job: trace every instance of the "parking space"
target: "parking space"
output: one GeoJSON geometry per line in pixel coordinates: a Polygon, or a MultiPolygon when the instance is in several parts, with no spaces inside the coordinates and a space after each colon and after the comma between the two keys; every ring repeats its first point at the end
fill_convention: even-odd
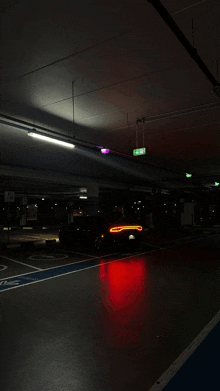
{"type": "Polygon", "coordinates": [[[108,248],[103,251],[98,251],[91,247],[73,246],[62,246],[60,243],[56,242],[49,245],[41,244],[36,246],[23,248],[16,248],[16,247],[6,251],[2,251],[0,256],[2,267],[0,267],[0,277],[1,279],[34,271],[47,269],[70,264],[86,260],[104,258],[108,257],[109,259],[116,254],[121,256],[141,253],[150,251],[155,248],[155,246],[141,245],[135,250],[123,248],[119,249],[115,248],[108,248]]]}
{"type": "Polygon", "coordinates": [[[38,270],[46,269],[52,267],[54,267],[73,262],[77,262],[82,260],[86,257],[85,255],[66,253],[62,251],[57,251],[57,249],[50,249],[47,248],[39,250],[31,251],[27,251],[24,253],[15,253],[10,257],[5,255],[1,257],[4,259],[10,260],[10,267],[15,267],[15,264],[20,264],[21,268],[26,266],[32,269],[38,270]]]}
{"type": "Polygon", "coordinates": [[[142,245],[134,251],[126,248],[116,252],[110,250],[103,252],[77,246],[73,248],[56,243],[50,246],[40,245],[31,250],[14,250],[2,252],[0,260],[0,313],[1,335],[0,343],[1,359],[1,371],[4,375],[0,380],[0,388],[4,391],[14,389],[25,391],[73,390],[132,391],[136,390],[147,391],[186,348],[217,312],[220,306],[220,267],[219,236],[201,240],[202,250],[198,241],[158,248],[152,246],[142,245]],[[209,245],[215,245],[215,250],[210,254],[209,245]]]}
{"type": "Polygon", "coordinates": [[[49,229],[49,227],[34,228],[32,227],[23,227],[23,229],[20,227],[5,227],[0,229],[0,243],[6,243],[10,244],[23,242],[26,241],[34,241],[39,243],[42,242],[42,244],[46,240],[50,240],[54,239],[58,240],[58,235],[59,229],[57,228],[53,228],[49,229]]]}
{"type": "Polygon", "coordinates": [[[117,249],[110,248],[103,251],[98,251],[93,248],[78,246],[74,246],[74,250],[71,246],[63,246],[58,243],[53,244],[49,246],[43,245],[33,247],[31,251],[27,248],[26,252],[21,248],[5,252],[0,257],[1,261],[0,270],[0,291],[16,288],[19,286],[24,285],[54,277],[64,274],[73,272],[85,268],[97,266],[101,260],[104,262],[108,262],[126,257],[129,258],[135,255],[152,250],[152,246],[141,246],[132,252],[129,252],[124,249],[117,251],[117,249]]]}

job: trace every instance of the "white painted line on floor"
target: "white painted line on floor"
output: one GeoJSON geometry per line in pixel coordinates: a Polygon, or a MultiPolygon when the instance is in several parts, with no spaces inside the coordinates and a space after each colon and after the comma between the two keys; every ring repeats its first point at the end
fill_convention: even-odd
{"type": "MultiPolygon", "coordinates": [[[[46,270],[59,268],[61,266],[68,266],[76,264],[79,264],[85,262],[95,260],[90,258],[89,258],[87,259],[86,259],[76,262],[66,264],[53,267],[54,268],[49,267],[51,268],[42,269],[43,271],[45,270],[46,272],[46,270]]],[[[100,259],[110,256],[120,254],[122,253],[112,253],[114,254],[110,254],[103,256],[97,256],[95,257],[97,260],[100,259]]],[[[110,262],[112,262],[111,260],[110,262]]],[[[108,263],[107,261],[106,263],[108,263]]],[[[99,266],[98,264],[97,266],[99,266]]]]}
{"type": "MultiPolygon", "coordinates": [[[[83,262],[85,262],[91,260],[90,258],[83,260],[78,262],[70,263],[62,265],[61,265],[54,267],[53,269],[57,268],[61,266],[66,266],[76,264],[83,262]]],[[[35,271],[33,272],[29,272],[16,275],[10,277],[20,277],[24,276],[28,274],[29,275],[33,273],[35,273],[35,271]]],[[[100,257],[96,257],[96,259],[103,258],[114,255],[120,254],[120,252],[118,253],[114,253],[110,254],[100,257]]],[[[40,271],[48,270],[53,268],[47,268],[45,269],[38,268],[28,265],[28,266],[36,269],[40,271]]],[[[23,264],[23,263],[14,260],[10,258],[4,257],[5,258],[13,261],[16,262],[23,264]]],[[[8,278],[9,277],[5,277],[0,280],[4,280],[8,278]]],[[[109,262],[105,262],[108,263],[110,263],[109,262]]],[[[113,261],[109,261],[111,262],[113,261]]],[[[26,265],[25,263],[24,265],[26,265]]]]}
{"type": "Polygon", "coordinates": [[[60,255],[54,254],[55,255],[51,254],[49,255],[43,254],[42,253],[40,254],[32,255],[27,258],[33,260],[37,261],[54,260],[54,261],[56,260],[60,260],[68,258],[68,255],[64,254],[58,254],[60,255]]]}
{"type": "Polygon", "coordinates": [[[35,267],[25,263],[18,261],[15,260],[11,258],[4,256],[1,255],[1,257],[17,263],[23,265],[34,269],[40,271],[44,270],[43,269],[35,267]]]}
{"type": "MultiPolygon", "coordinates": [[[[41,283],[39,282],[45,281],[59,277],[65,276],[71,274],[85,270],[91,269],[96,267],[100,267],[100,264],[96,264],[98,265],[89,266],[85,268],[78,270],[74,270],[63,274],[59,274],[54,276],[34,281],[29,282],[24,285],[23,284],[19,285],[19,280],[14,281],[16,282],[15,286],[13,286],[7,289],[8,290],[14,289],[17,288],[24,286],[31,285],[37,283],[41,283]]],[[[121,258],[105,262],[105,264],[116,262],[130,258],[142,255],[143,254],[136,254],[138,255],[133,255],[126,257],[121,258]]],[[[67,264],[68,267],[74,264],[78,264],[87,261],[93,261],[93,259],[89,259],[87,260],[81,261],[71,264],[67,264]]],[[[40,269],[42,272],[55,269],[60,267],[61,266],[57,266],[57,267],[45,269],[40,269]]],[[[6,282],[4,283],[1,284],[3,285],[10,285],[10,280],[8,284],[7,279],[9,278],[5,278],[0,281],[6,280],[6,282]]],[[[32,273],[27,273],[30,275],[37,272],[30,272],[32,273]]],[[[97,257],[97,260],[101,258],[103,257],[97,257]]],[[[65,266],[67,266],[66,265],[62,265],[62,267],[65,266]]],[[[19,276],[14,276],[17,277],[19,276]]],[[[12,278],[14,277],[9,277],[12,278]]]]}
{"type": "Polygon", "coordinates": [[[81,253],[69,250],[64,249],[66,250],[57,249],[57,251],[69,252],[72,253],[85,256],[88,256],[92,258],[97,258],[97,256],[95,256],[88,254],[81,253]]]}
{"type": "Polygon", "coordinates": [[[220,320],[220,311],[218,311],[218,312],[212,319],[205,327],[197,336],[192,342],[180,355],[163,374],[156,382],[148,391],[162,391],[164,388],[174,376],[183,365],[198,347],[208,335],[220,320]]]}
{"type": "MultiPolygon", "coordinates": [[[[160,249],[168,249],[172,247],[174,247],[180,245],[185,245],[186,243],[175,243],[169,246],[163,247],[158,248],[160,249]]],[[[203,240],[209,238],[209,237],[201,237],[197,238],[192,238],[192,239],[187,241],[187,243],[187,244],[195,241],[203,240]]],[[[216,235],[212,235],[210,236],[211,238],[215,236],[219,236],[219,234],[214,234],[216,235]]],[[[165,244],[164,242],[163,245],[165,244]]]]}
{"type": "MultiPolygon", "coordinates": [[[[37,271],[32,271],[34,272],[30,272],[19,274],[14,275],[9,277],[5,277],[0,279],[2,281],[3,280],[7,280],[9,278],[13,278],[22,277],[26,275],[29,275],[36,272],[37,271]]],[[[42,271],[45,269],[41,269],[38,271],[42,271]]]]}
{"type": "MultiPolygon", "coordinates": [[[[95,265],[86,267],[78,270],[74,270],[63,274],[59,274],[55,276],[49,277],[28,283],[26,283],[25,286],[55,278],[64,276],[78,272],[101,266],[99,265],[101,264],[97,264],[95,265]]],[[[155,249],[146,252],[135,254],[133,254],[129,256],[111,260],[110,261],[106,261],[105,264],[116,262],[124,260],[131,258],[135,258],[140,256],[142,255],[146,255],[153,252],[159,251],[163,249],[167,250],[167,248],[175,246],[173,245],[168,247],[155,249]]],[[[64,265],[60,265],[53,268],[43,269],[38,268],[25,264],[24,265],[37,269],[40,271],[47,271],[66,266],[76,265],[87,261],[92,261],[91,257],[87,259],[77,262],[71,263],[64,265]]],[[[100,259],[108,257],[114,255],[121,254],[121,252],[116,253],[108,254],[104,256],[97,256],[96,259],[100,259]]],[[[19,285],[6,289],[9,290],[14,289],[25,285],[19,285]]],[[[23,263],[14,260],[6,257],[4,257],[4,258],[23,264],[23,263]]],[[[22,275],[20,275],[22,278],[22,276],[28,274],[30,275],[36,272],[32,272],[30,273],[26,273],[22,275]]],[[[7,278],[5,279],[1,279],[3,280],[7,280],[7,278]]],[[[153,390],[148,390],[151,391],[153,390]]]]}
{"type": "Polygon", "coordinates": [[[76,252],[73,253],[80,255],[87,256],[88,256],[92,258],[96,258],[98,257],[93,255],[87,254],[76,252]]]}
{"type": "MultiPolygon", "coordinates": [[[[169,246],[163,247],[159,247],[153,246],[151,247],[155,247],[155,249],[149,250],[142,253],[134,254],[131,255],[126,257],[127,258],[120,258],[117,260],[124,259],[132,257],[135,257],[140,255],[144,255],[149,253],[156,252],[162,250],[166,250],[177,245],[178,244],[174,244],[169,246]]],[[[117,252],[117,253],[108,254],[103,256],[92,256],[88,254],[76,253],[77,254],[85,255],[95,259],[104,258],[114,255],[121,254],[121,252],[117,252]]],[[[204,238],[199,237],[201,238],[194,238],[190,241],[188,242],[199,240],[204,238]]],[[[76,263],[79,263],[84,262],[89,260],[90,259],[85,259],[87,260],[83,260],[76,263]]],[[[75,253],[74,251],[66,250],[65,250],[66,252],[75,253]]],[[[59,248],[57,251],[61,251],[59,248]]],[[[109,261],[111,262],[115,261],[113,260],[114,261],[109,261]]],[[[220,234],[215,234],[218,235],[220,234]]],[[[216,235],[211,235],[214,236],[216,235]]],[[[108,263],[110,262],[105,262],[108,263]]],[[[62,265],[65,266],[67,265],[62,265]]],[[[43,269],[46,270],[48,269],[43,269]]],[[[164,242],[163,244],[165,244],[164,242]]],[[[58,265],[57,267],[59,267],[58,265]]]]}
{"type": "MultiPolygon", "coordinates": [[[[68,266],[76,264],[79,264],[85,262],[95,260],[89,258],[87,259],[72,263],[63,265],[61,265],[51,268],[43,269],[43,271],[59,268],[61,266],[68,266]]],[[[116,259],[110,260],[111,261],[106,261],[105,264],[122,260],[129,258],[136,257],[141,255],[145,255],[147,253],[143,253],[139,254],[133,254],[129,256],[116,259]]],[[[65,275],[70,274],[75,272],[79,272],[83,270],[87,270],[87,269],[95,267],[99,267],[100,266],[99,264],[97,265],[91,266],[85,269],[74,271],[68,272],[70,273],[65,273],[65,275]]],[[[120,254],[122,253],[112,253],[114,254],[110,254],[103,256],[96,257],[97,261],[99,259],[102,259],[106,257],[114,255],[120,254]]],[[[56,277],[60,276],[62,276],[62,274],[57,276],[56,277]]],[[[51,277],[51,278],[55,278],[55,277],[51,277]]],[[[154,251],[156,250],[151,250],[154,251]]]]}
{"type": "Polygon", "coordinates": [[[65,249],[64,251],[60,249],[57,249],[57,251],[69,252],[73,254],[83,255],[89,257],[93,258],[95,259],[103,257],[101,258],[103,258],[108,256],[120,254],[122,252],[120,252],[109,254],[102,256],[97,256],[96,254],[96,256],[88,254],[81,253],[69,250],[67,250],[65,249]]]}
{"type": "Polygon", "coordinates": [[[9,281],[5,281],[1,280],[0,283],[1,287],[2,285],[5,286],[10,285],[8,286],[13,285],[18,286],[19,284],[19,280],[15,280],[11,282],[9,281]]]}
{"type": "Polygon", "coordinates": [[[125,253],[121,255],[127,256],[132,255],[132,253],[125,253]]]}
{"type": "Polygon", "coordinates": [[[192,236],[180,238],[168,241],[162,243],[162,245],[167,243],[167,244],[171,242],[175,242],[182,241],[186,240],[187,242],[187,243],[192,241],[201,240],[216,236],[220,235],[220,233],[212,234],[208,236],[204,236],[201,232],[201,234],[198,234],[197,237],[192,237],[192,236]]]}
{"type": "Polygon", "coordinates": [[[0,272],[8,268],[8,266],[4,265],[0,265],[0,272]]]}
{"type": "Polygon", "coordinates": [[[114,253],[103,255],[104,256],[95,257],[98,258],[104,258],[114,255],[121,254],[121,252],[116,252],[118,253],[114,253]]]}
{"type": "Polygon", "coordinates": [[[159,245],[153,245],[147,242],[140,242],[140,243],[148,246],[151,247],[159,248],[159,245]]]}

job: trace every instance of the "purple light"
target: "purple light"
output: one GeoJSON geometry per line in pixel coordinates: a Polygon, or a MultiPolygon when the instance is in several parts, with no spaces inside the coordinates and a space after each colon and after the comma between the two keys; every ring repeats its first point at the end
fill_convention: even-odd
{"type": "Polygon", "coordinates": [[[110,149],[101,149],[101,153],[106,154],[110,152],[110,149]]]}

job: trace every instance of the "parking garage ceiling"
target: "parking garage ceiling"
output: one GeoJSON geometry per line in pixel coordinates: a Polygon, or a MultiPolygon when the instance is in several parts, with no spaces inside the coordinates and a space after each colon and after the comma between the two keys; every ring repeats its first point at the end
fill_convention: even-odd
{"type": "Polygon", "coordinates": [[[86,0],[76,1],[54,0],[10,1],[4,0],[1,5],[1,105],[0,128],[1,145],[0,194],[9,189],[22,193],[60,192],[67,193],[75,192],[78,187],[95,183],[104,188],[126,188],[201,189],[213,186],[214,182],[220,182],[220,103],[218,90],[220,78],[220,0],[150,0],[133,0],[125,2],[120,0],[86,0]],[[45,135],[56,135],[75,144],[75,148],[71,150],[27,137],[28,131],[34,128],[45,135]],[[171,22],[178,28],[194,50],[190,54],[164,18],[164,10],[161,15],[157,6],[164,6],[171,22]],[[132,149],[146,147],[146,155],[134,157],[132,149]],[[96,146],[103,146],[111,150],[109,154],[102,155],[96,146]],[[195,61],[194,54],[198,55],[204,65],[204,69],[195,61]],[[193,174],[191,178],[186,178],[185,172],[193,174]]]}

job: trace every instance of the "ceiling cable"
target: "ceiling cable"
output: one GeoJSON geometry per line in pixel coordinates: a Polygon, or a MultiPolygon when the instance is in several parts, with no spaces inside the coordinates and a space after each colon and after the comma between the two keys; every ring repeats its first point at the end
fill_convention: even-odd
{"type": "Polygon", "coordinates": [[[209,0],[204,0],[200,1],[196,3],[184,8],[173,13],[170,14],[173,15],[174,15],[186,10],[198,5],[199,5],[208,1],[211,1],[209,0]]]}
{"type": "Polygon", "coordinates": [[[110,38],[91,46],[81,50],[73,53],[69,55],[56,60],[50,63],[31,71],[19,76],[17,79],[20,79],[24,77],[49,67],[66,60],[79,54],[83,53],[87,51],[95,48],[106,43],[116,39],[124,35],[128,34],[134,30],[135,29],[131,29],[127,31],[110,38]]]}
{"type": "Polygon", "coordinates": [[[197,107],[199,108],[194,110],[186,109],[182,109],[178,111],[171,112],[160,116],[148,117],[145,118],[145,123],[150,122],[155,120],[159,120],[163,119],[170,118],[181,115],[189,114],[201,111],[206,110],[213,108],[219,107],[220,105],[219,103],[212,105],[212,103],[210,104],[206,104],[201,107],[197,107]]]}
{"type": "MultiPolygon", "coordinates": [[[[138,29],[131,29],[127,31],[110,38],[106,40],[81,50],[73,53],[69,55],[58,59],[52,62],[35,69],[31,71],[21,75],[16,78],[16,80],[18,80],[22,78],[49,67],[57,64],[77,55],[83,53],[87,51],[95,48],[106,43],[116,39],[120,37],[135,31],[138,29]]],[[[201,0],[203,1],[198,2],[187,7],[177,11],[173,13],[170,15],[174,15],[179,13],[190,8],[208,1],[210,0],[201,0]]],[[[19,3],[19,0],[18,0],[14,3],[19,3]]]]}
{"type": "MultiPolygon", "coordinates": [[[[162,115],[159,115],[147,117],[144,118],[146,124],[147,123],[157,121],[165,120],[165,119],[174,117],[182,115],[190,114],[192,113],[210,109],[217,108],[220,106],[220,103],[216,102],[217,103],[213,103],[205,104],[200,106],[196,106],[189,108],[185,109],[181,109],[179,110],[161,114],[162,115]]],[[[127,126],[121,126],[121,127],[110,129],[111,130],[116,130],[125,128],[127,126]]],[[[131,128],[133,126],[133,128],[136,124],[135,123],[133,124],[134,125],[130,124],[131,128]]]]}
{"type": "MultiPolygon", "coordinates": [[[[155,73],[167,71],[175,69],[172,67],[174,66],[170,66],[167,68],[158,70],[150,72],[145,73],[128,79],[122,80],[122,81],[111,84],[92,90],[76,95],[75,96],[74,98],[78,98],[95,92],[105,90],[112,87],[137,79],[142,77],[146,77],[150,75],[155,73]]],[[[45,105],[39,106],[39,108],[43,108],[46,107],[59,103],[72,99],[72,95],[71,97],[65,98],[45,105]]],[[[180,66],[183,64],[179,64],[180,66]]]]}

